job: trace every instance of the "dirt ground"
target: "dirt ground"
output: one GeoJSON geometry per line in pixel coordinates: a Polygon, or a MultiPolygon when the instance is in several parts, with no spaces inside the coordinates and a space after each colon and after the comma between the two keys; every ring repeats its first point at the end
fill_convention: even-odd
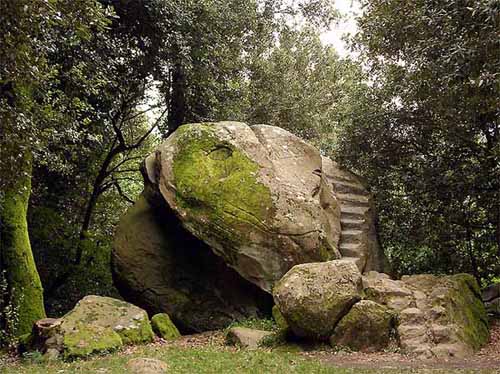
{"type": "MultiPolygon", "coordinates": [[[[317,347],[303,347],[301,351],[295,346],[291,346],[292,350],[305,357],[321,361],[325,364],[333,367],[358,369],[439,369],[443,370],[450,369],[460,369],[471,370],[492,369],[500,374],[500,321],[496,321],[491,327],[490,341],[486,346],[469,359],[461,359],[439,360],[435,359],[425,360],[399,353],[390,352],[370,353],[349,352],[336,351],[326,346],[317,347]]],[[[239,349],[225,345],[224,331],[214,331],[184,336],[174,341],[165,341],[159,338],[152,344],[161,347],[206,348],[213,348],[219,350],[235,351],[239,349]]],[[[139,348],[133,346],[124,349],[120,354],[130,354],[139,348]]],[[[8,361],[16,361],[16,357],[4,358],[8,361]]],[[[282,347],[276,349],[282,350],[282,347]]]]}
{"type": "Polygon", "coordinates": [[[339,352],[335,353],[322,352],[314,353],[305,353],[306,355],[318,358],[324,362],[337,367],[362,368],[411,368],[434,369],[497,369],[500,374],[500,321],[495,321],[491,327],[490,342],[472,357],[468,359],[433,359],[425,360],[398,353],[372,353],[368,354],[360,353],[343,353],[339,352]]]}
{"type": "MultiPolygon", "coordinates": [[[[401,368],[424,369],[497,369],[500,374],[500,321],[496,321],[491,327],[490,342],[472,357],[468,359],[458,359],[440,360],[436,359],[424,360],[400,353],[384,352],[379,353],[339,352],[325,348],[317,350],[307,350],[299,353],[300,355],[314,359],[320,360],[326,364],[336,367],[348,368],[373,369],[397,369],[401,368]]],[[[190,348],[198,348],[210,346],[230,350],[236,350],[237,348],[224,346],[224,334],[221,332],[207,332],[207,333],[185,336],[178,340],[171,342],[160,342],[157,344],[179,346],[190,348]]]]}

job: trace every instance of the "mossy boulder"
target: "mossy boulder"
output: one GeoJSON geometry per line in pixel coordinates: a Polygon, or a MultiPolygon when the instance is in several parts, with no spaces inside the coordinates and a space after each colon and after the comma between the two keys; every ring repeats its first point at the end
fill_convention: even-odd
{"type": "Polygon", "coordinates": [[[361,275],[358,268],[352,260],[335,260],[330,262],[302,264],[294,266],[276,285],[273,293],[275,302],[286,321],[294,334],[300,337],[323,340],[327,340],[332,334],[336,325],[349,311],[353,305],[361,299],[362,293],[361,275]]]}
{"type": "Polygon", "coordinates": [[[425,326],[429,332],[427,342],[433,356],[444,357],[467,357],[482,347],[489,340],[489,328],[487,314],[481,298],[481,293],[477,281],[470,274],[458,274],[450,276],[417,275],[402,278],[403,282],[414,291],[415,306],[424,313],[425,326]]]}
{"type": "Polygon", "coordinates": [[[330,344],[334,347],[338,346],[345,347],[355,351],[363,351],[367,352],[380,351],[388,347],[395,337],[396,313],[387,307],[369,300],[362,300],[354,305],[350,310],[347,315],[343,317],[335,328],[333,335],[330,338],[330,344]]]}
{"type": "Polygon", "coordinates": [[[406,352],[429,358],[436,357],[467,357],[471,355],[487,342],[489,335],[487,314],[481,298],[480,290],[475,279],[470,274],[460,274],[449,276],[421,275],[403,276],[401,280],[392,280],[385,274],[371,272],[363,277],[364,291],[367,298],[389,307],[398,313],[399,322],[397,330],[401,347],[406,352]]]}
{"type": "Polygon", "coordinates": [[[167,313],[158,313],[151,318],[151,322],[153,330],[156,334],[158,336],[163,339],[168,340],[172,340],[177,338],[181,336],[179,331],[173,323],[167,313]]]}
{"type": "Polygon", "coordinates": [[[180,126],[146,161],[146,173],[150,183],[154,185],[187,230],[208,245],[210,249],[247,280],[269,293],[274,285],[293,265],[308,262],[325,261],[341,257],[337,247],[340,233],[340,210],[330,184],[322,176],[322,161],[319,151],[288,132],[279,128],[268,126],[250,126],[235,122],[192,124],[180,126]]]}
{"type": "Polygon", "coordinates": [[[85,297],[77,303],[74,309],[60,319],[47,319],[36,322],[30,340],[30,349],[36,349],[44,353],[57,351],[62,358],[67,359],[86,357],[92,354],[112,351],[124,345],[131,345],[151,342],[154,336],[149,319],[145,311],[127,302],[111,298],[91,295],[85,297]]]}

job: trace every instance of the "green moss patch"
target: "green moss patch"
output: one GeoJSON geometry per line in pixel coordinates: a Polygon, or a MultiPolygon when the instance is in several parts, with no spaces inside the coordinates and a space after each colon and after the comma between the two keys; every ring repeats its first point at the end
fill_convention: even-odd
{"type": "Polygon", "coordinates": [[[270,190],[257,179],[259,165],[247,157],[244,153],[228,142],[221,141],[216,135],[214,129],[208,124],[184,125],[178,129],[178,151],[174,159],[173,171],[177,192],[176,198],[179,205],[190,213],[198,220],[206,223],[203,229],[211,235],[216,235],[234,245],[242,242],[245,238],[240,238],[241,233],[248,233],[248,227],[259,230],[267,230],[265,223],[272,213],[273,207],[270,190]],[[237,231],[238,237],[232,233],[237,231]]]}
{"type": "Polygon", "coordinates": [[[167,313],[160,313],[153,316],[151,320],[152,327],[155,333],[160,337],[166,340],[172,340],[180,337],[179,331],[173,323],[167,313]]]}

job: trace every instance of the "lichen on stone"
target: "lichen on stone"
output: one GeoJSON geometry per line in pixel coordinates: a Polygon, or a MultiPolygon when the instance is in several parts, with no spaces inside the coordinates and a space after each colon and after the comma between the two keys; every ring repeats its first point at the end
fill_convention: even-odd
{"type": "Polygon", "coordinates": [[[160,337],[166,340],[171,340],[180,337],[179,331],[173,323],[167,313],[158,313],[151,318],[151,322],[154,332],[160,337]]]}
{"type": "Polygon", "coordinates": [[[206,231],[230,242],[234,245],[240,245],[245,239],[239,236],[247,231],[243,228],[249,225],[256,229],[267,230],[265,224],[273,208],[271,194],[268,188],[258,180],[259,165],[248,157],[239,149],[227,141],[222,141],[217,137],[209,124],[199,124],[195,126],[183,126],[178,129],[178,150],[173,163],[173,171],[176,187],[176,196],[178,204],[184,209],[188,210],[199,219],[206,222],[206,231]]]}

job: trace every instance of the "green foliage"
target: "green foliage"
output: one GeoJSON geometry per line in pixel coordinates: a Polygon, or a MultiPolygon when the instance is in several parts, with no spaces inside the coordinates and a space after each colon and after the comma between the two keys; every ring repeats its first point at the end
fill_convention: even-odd
{"type": "Polygon", "coordinates": [[[241,321],[236,321],[230,324],[225,330],[227,331],[234,327],[242,327],[260,330],[267,331],[278,331],[279,328],[274,320],[270,318],[268,319],[264,318],[260,319],[253,318],[249,318],[241,321]]]}
{"type": "Polygon", "coordinates": [[[333,130],[343,119],[344,107],[349,105],[352,91],[358,86],[362,76],[360,68],[348,60],[340,60],[332,46],[326,46],[321,43],[318,29],[307,27],[302,29],[285,29],[280,33],[278,42],[264,56],[255,56],[250,66],[250,78],[246,92],[248,104],[244,119],[250,123],[262,123],[284,128],[324,149],[330,148],[333,139],[333,130]]]}
{"type": "Polygon", "coordinates": [[[16,328],[19,322],[18,304],[13,299],[13,295],[9,291],[8,283],[5,270],[0,273],[0,327],[1,325],[0,334],[0,348],[13,348],[17,342],[16,328]]]}
{"type": "Polygon", "coordinates": [[[364,91],[360,91],[350,107],[350,115],[338,130],[338,144],[336,152],[341,162],[365,176],[376,195],[380,214],[379,227],[382,241],[395,269],[399,274],[419,272],[471,272],[480,280],[487,281],[500,272],[500,168],[499,81],[498,2],[480,1],[405,2],[397,0],[385,1],[363,1],[364,12],[359,21],[360,31],[354,42],[369,71],[371,83],[364,91]]]}

